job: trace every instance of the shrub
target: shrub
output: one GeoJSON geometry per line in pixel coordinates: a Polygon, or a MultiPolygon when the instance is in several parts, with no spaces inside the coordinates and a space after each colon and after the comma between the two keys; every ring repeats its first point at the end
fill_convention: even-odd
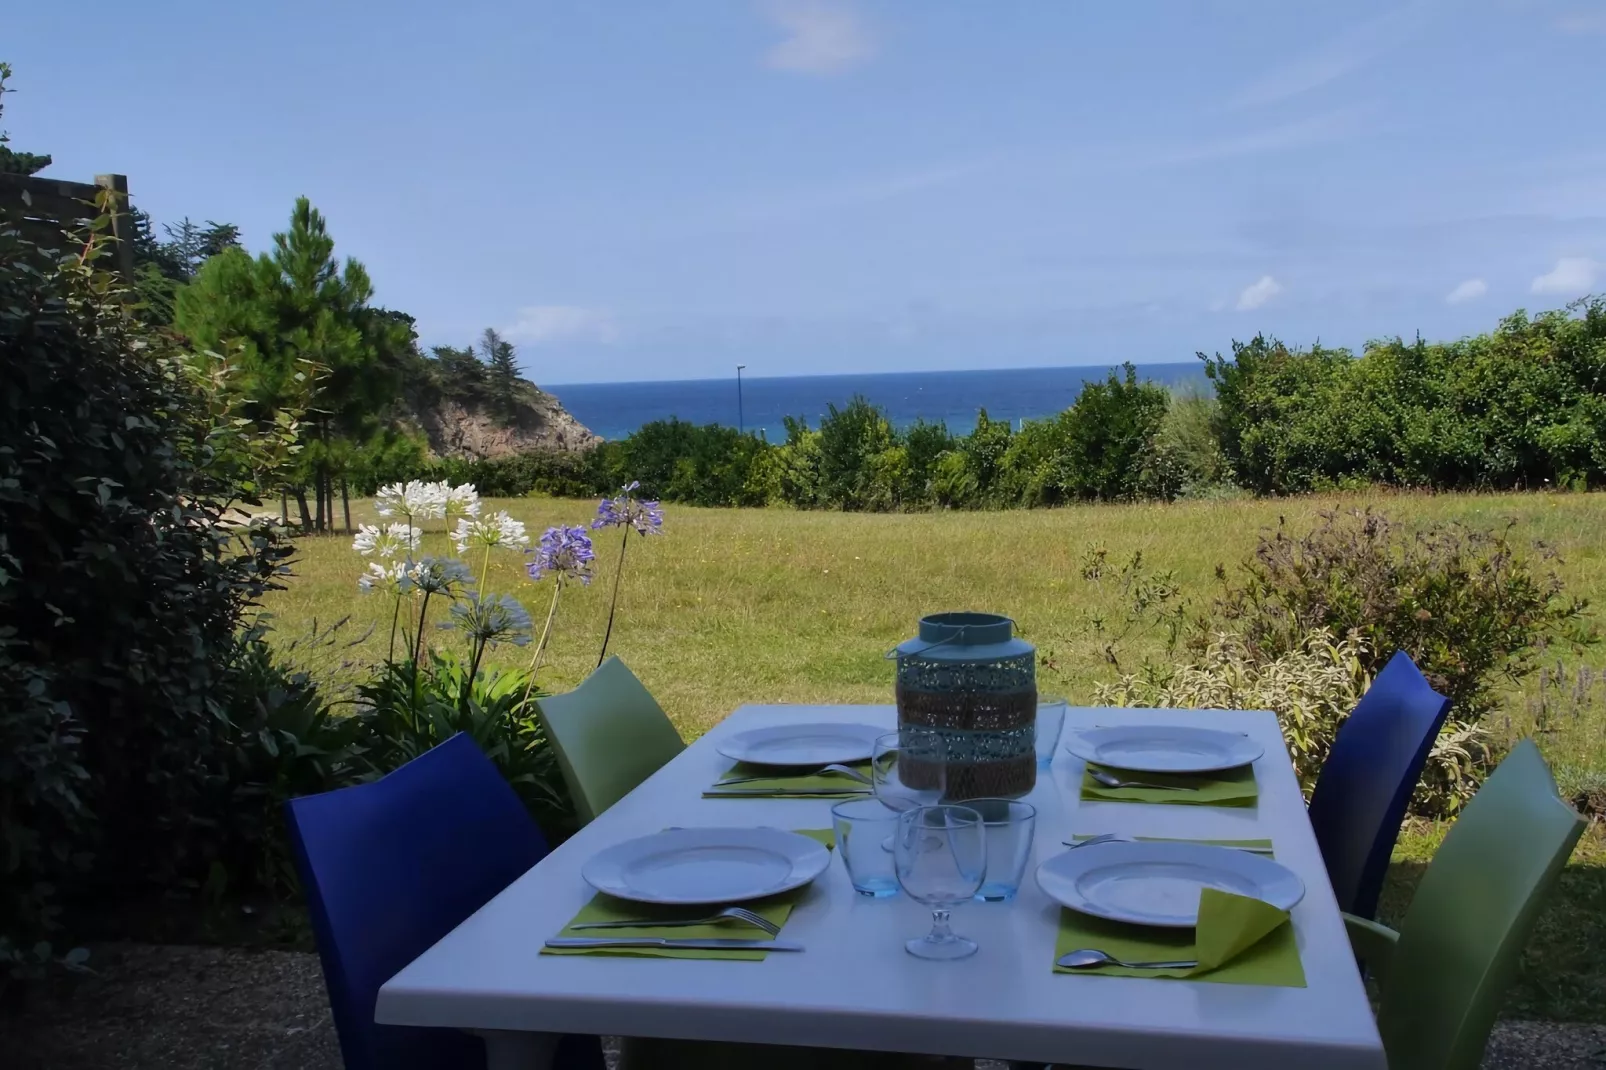
{"type": "MultiPolygon", "coordinates": [[[[199,880],[214,849],[207,808],[227,770],[230,727],[222,703],[241,614],[270,583],[290,549],[264,524],[237,525],[229,504],[252,491],[241,475],[263,466],[205,365],[129,314],[119,281],[96,267],[110,215],[103,215],[76,255],[67,257],[29,245],[10,226],[0,225],[0,350],[6,353],[7,384],[0,405],[0,741],[0,915],[8,932],[29,943],[55,921],[54,900],[110,892],[122,897],[199,880]]],[[[265,437],[283,445],[282,426],[265,437]]]]}
{"type": "Polygon", "coordinates": [[[1502,321],[1494,331],[1443,345],[1393,339],[1370,342],[1361,356],[1316,346],[1305,352],[1264,337],[1233,345],[1232,358],[1205,358],[1220,404],[1214,424],[1224,453],[1238,479],[1258,493],[1290,493],[1357,482],[1445,488],[1590,487],[1606,482],[1606,400],[1600,386],[1606,373],[1606,300],[1587,298],[1531,318],[1520,311],[1502,321]]]}
{"type": "MultiPolygon", "coordinates": [[[[1232,633],[1215,633],[1196,653],[1192,661],[1163,670],[1149,669],[1095,689],[1095,702],[1122,706],[1212,709],[1269,709],[1276,713],[1302,786],[1308,795],[1326,759],[1338,731],[1371,682],[1367,664],[1374,659],[1363,642],[1352,638],[1336,640],[1324,630],[1305,635],[1298,644],[1273,656],[1232,633]]],[[[1451,721],[1434,746],[1417,800],[1420,809],[1441,813],[1456,810],[1473,791],[1475,769],[1482,755],[1482,732],[1475,726],[1451,721]]]]}
{"type": "Polygon", "coordinates": [[[1135,368],[1128,362],[1121,377],[1112,372],[1105,381],[1088,383],[1063,418],[1066,439],[1063,456],[1057,461],[1058,479],[1067,499],[1126,500],[1138,495],[1144,464],[1167,411],[1170,396],[1164,387],[1137,381],[1135,368]]]}
{"type": "Polygon", "coordinates": [[[286,897],[296,890],[297,880],[283,821],[283,805],[289,798],[333,790],[355,782],[362,770],[364,724],[356,717],[335,714],[308,673],[286,668],[274,655],[267,641],[267,626],[259,622],[244,630],[228,664],[228,687],[224,707],[232,730],[226,776],[208,816],[217,829],[217,849],[207,881],[211,895],[259,890],[286,897]]]}
{"type": "Polygon", "coordinates": [[[498,767],[546,831],[557,837],[574,828],[573,810],[538,715],[535,699],[544,693],[531,687],[529,674],[517,671],[470,674],[469,665],[447,649],[430,651],[422,667],[411,659],[383,664],[372,680],[360,686],[360,716],[365,746],[360,758],[368,776],[379,776],[402,765],[460,732],[468,733],[498,767]]]}
{"type": "Polygon", "coordinates": [[[1138,493],[1142,496],[1169,500],[1181,497],[1196,498],[1231,490],[1231,472],[1214,429],[1218,405],[1213,397],[1201,393],[1174,391],[1138,476],[1138,493]]]}
{"type": "Polygon", "coordinates": [[[1384,514],[1370,510],[1324,513],[1313,530],[1296,537],[1283,526],[1263,537],[1236,581],[1220,571],[1224,589],[1217,603],[1218,616],[1264,661],[1300,648],[1313,630],[1360,639],[1367,673],[1375,672],[1397,649],[1406,651],[1439,691],[1453,700],[1457,718],[1476,724],[1495,704],[1497,688],[1531,674],[1545,642],[1557,639],[1579,644],[1596,642],[1583,599],[1568,597],[1542,546],[1532,556],[1518,551],[1508,529],[1488,533],[1449,523],[1407,533],[1384,514]]]}
{"type": "Polygon", "coordinates": [[[895,492],[900,473],[898,461],[887,454],[897,446],[897,435],[882,411],[856,395],[842,410],[831,404],[818,430],[820,496],[831,506],[845,510],[885,510],[896,507],[895,492]]]}

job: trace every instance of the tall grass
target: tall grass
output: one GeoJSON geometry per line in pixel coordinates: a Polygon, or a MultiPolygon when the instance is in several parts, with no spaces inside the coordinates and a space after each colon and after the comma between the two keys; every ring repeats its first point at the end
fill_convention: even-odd
{"type": "MultiPolygon", "coordinates": [[[[661,700],[683,733],[694,738],[744,702],[890,702],[892,677],[882,654],[911,633],[924,612],[964,608],[995,610],[1015,617],[1023,634],[1053,658],[1043,685],[1090,702],[1093,685],[1116,675],[1090,622],[1120,613],[1119,592],[1083,581],[1077,568],[1087,548],[1102,544],[1114,560],[1140,549],[1152,569],[1173,569],[1186,597],[1201,605],[1212,597],[1216,566],[1233,567],[1251,553],[1258,534],[1284,516],[1298,528],[1329,507],[1375,504],[1410,523],[1452,519],[1492,528],[1514,519],[1516,537],[1544,541],[1561,553],[1561,572],[1570,589],[1600,601],[1606,589],[1606,495],[1531,494],[1489,495],[1370,494],[1274,500],[1189,501],[1170,504],[1092,505],[1050,510],[889,515],[669,507],[664,538],[639,541],[628,561],[611,650],[626,660],[661,700]]],[[[341,662],[312,666],[325,675],[350,674],[382,656],[388,618],[384,599],[360,596],[355,585],[359,561],[343,536],[304,537],[286,589],[265,600],[281,643],[349,614],[354,636],[375,625],[367,641],[338,649],[341,662]]],[[[594,665],[607,613],[607,583],[566,592],[542,681],[551,688],[571,687],[594,665]]],[[[493,501],[538,531],[551,524],[584,522],[594,503],[570,500],[493,501]]],[[[530,605],[542,605],[546,594],[525,581],[519,561],[507,554],[491,561],[493,589],[515,591],[530,605]]],[[[1594,733],[1583,754],[1569,742],[1568,764],[1606,763],[1606,736],[1591,716],[1568,739],[1594,733]]],[[[1124,641],[1123,660],[1165,656],[1163,637],[1141,631],[1124,641]]],[[[1524,731],[1530,704],[1523,695],[1506,704],[1512,733],[1524,731]]],[[[608,576],[618,544],[601,540],[596,570],[608,576]]],[[[354,519],[371,520],[369,502],[354,504],[354,519]]],[[[431,534],[425,552],[444,548],[444,535],[431,534]]],[[[1590,667],[1602,669],[1603,651],[1596,650],[1590,667]]]]}

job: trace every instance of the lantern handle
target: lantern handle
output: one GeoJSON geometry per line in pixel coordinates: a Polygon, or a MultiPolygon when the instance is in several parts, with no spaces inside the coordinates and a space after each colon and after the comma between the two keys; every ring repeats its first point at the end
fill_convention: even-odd
{"type": "Polygon", "coordinates": [[[906,654],[900,654],[899,649],[895,648],[884,655],[884,660],[897,660],[901,657],[923,654],[931,650],[963,638],[965,631],[964,627],[958,627],[954,633],[938,641],[906,654]]]}

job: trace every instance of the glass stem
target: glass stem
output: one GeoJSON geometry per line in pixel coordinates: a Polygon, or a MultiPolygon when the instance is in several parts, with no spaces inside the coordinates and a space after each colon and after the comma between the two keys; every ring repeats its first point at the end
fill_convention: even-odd
{"type": "Polygon", "coordinates": [[[927,939],[932,942],[945,942],[954,938],[950,924],[950,911],[946,909],[933,909],[933,928],[927,939]]]}

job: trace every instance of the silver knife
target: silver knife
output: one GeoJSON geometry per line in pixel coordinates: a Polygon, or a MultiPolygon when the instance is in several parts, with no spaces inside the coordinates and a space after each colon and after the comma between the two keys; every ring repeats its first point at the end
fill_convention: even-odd
{"type": "Polygon", "coordinates": [[[704,794],[712,796],[768,796],[772,797],[805,796],[869,795],[872,790],[868,787],[850,788],[818,788],[796,789],[746,788],[742,787],[723,789],[716,785],[704,794]]]}
{"type": "Polygon", "coordinates": [[[560,937],[546,940],[544,946],[555,949],[576,948],[644,948],[710,950],[743,950],[797,952],[805,950],[801,944],[777,941],[706,938],[592,938],[560,937]]]}

